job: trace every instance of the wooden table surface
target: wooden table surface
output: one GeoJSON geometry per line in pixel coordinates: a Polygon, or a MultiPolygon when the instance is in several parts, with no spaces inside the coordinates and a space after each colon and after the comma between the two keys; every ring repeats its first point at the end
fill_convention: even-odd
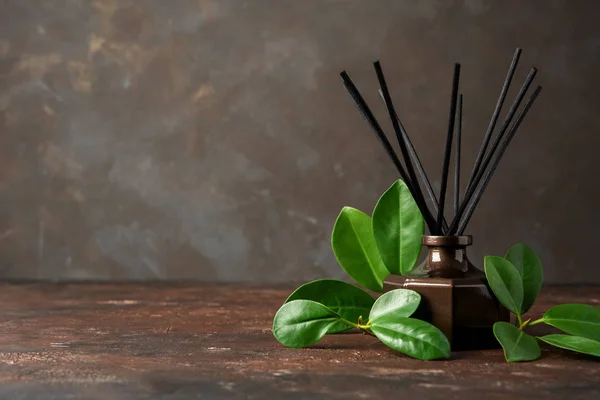
{"type": "MultiPolygon", "coordinates": [[[[371,337],[356,333],[331,336],[309,349],[286,349],[274,339],[270,330],[273,315],[292,288],[177,284],[56,284],[46,283],[12,284],[0,284],[0,399],[129,399],[347,399],[502,399],[513,398],[558,399],[600,399],[600,360],[544,346],[542,358],[536,362],[511,364],[505,362],[501,350],[453,353],[451,360],[423,362],[396,354],[371,337]]],[[[600,287],[545,287],[541,297],[531,314],[536,317],[553,304],[579,302],[600,306],[600,287]]]]}

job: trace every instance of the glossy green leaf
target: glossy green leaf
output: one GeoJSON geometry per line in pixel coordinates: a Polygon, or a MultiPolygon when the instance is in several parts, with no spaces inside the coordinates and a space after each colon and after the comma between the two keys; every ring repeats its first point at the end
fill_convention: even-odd
{"type": "Polygon", "coordinates": [[[314,301],[306,300],[295,300],[283,305],[276,314],[273,323],[273,333],[276,339],[286,347],[297,348],[309,346],[319,341],[328,331],[333,326],[340,321],[339,315],[327,307],[314,301]]]}
{"type": "Polygon", "coordinates": [[[373,211],[373,231],[378,248],[385,265],[390,273],[400,275],[406,274],[413,269],[418,259],[422,246],[422,237],[424,230],[424,219],[418,207],[407,186],[402,180],[398,180],[382,195],[373,211]]]}
{"type": "Polygon", "coordinates": [[[349,276],[361,285],[371,290],[379,292],[383,291],[383,281],[389,274],[380,256],[373,234],[371,218],[367,215],[356,209],[349,207],[344,207],[336,220],[332,235],[332,248],[338,262],[349,276]]]}
{"type": "Polygon", "coordinates": [[[403,317],[396,318],[381,318],[371,324],[371,329],[376,336],[386,345],[391,348],[402,353],[421,360],[428,360],[444,358],[449,358],[451,353],[450,348],[450,343],[444,334],[436,327],[424,321],[416,319],[403,317]]]}
{"type": "Polygon", "coordinates": [[[511,262],[501,257],[489,256],[485,256],[484,263],[485,275],[492,290],[500,302],[511,311],[516,314],[522,314],[521,309],[523,301],[523,285],[521,277],[517,269],[513,266],[511,262]]]}
{"type": "Polygon", "coordinates": [[[563,304],[551,308],[544,314],[543,319],[544,323],[551,325],[567,333],[595,340],[600,342],[600,309],[589,305],[581,304],[563,304]]]}
{"type": "Polygon", "coordinates": [[[388,320],[392,321],[397,318],[408,317],[414,313],[418,307],[422,297],[415,291],[407,289],[395,289],[384,294],[377,299],[371,311],[370,318],[370,323],[375,323],[382,320],[388,320]]]}
{"type": "Polygon", "coordinates": [[[506,322],[496,322],[493,327],[493,331],[496,338],[503,348],[505,357],[508,362],[529,361],[538,359],[541,354],[540,348],[535,338],[530,336],[513,325],[506,322]]]}
{"type": "Polygon", "coordinates": [[[600,342],[587,338],[577,336],[573,336],[561,334],[551,334],[537,338],[553,346],[573,351],[598,357],[600,357],[600,342]]]}
{"type": "MultiPolygon", "coordinates": [[[[307,283],[301,286],[292,293],[286,301],[286,303],[299,299],[315,301],[329,308],[343,318],[352,322],[357,323],[360,316],[364,322],[368,321],[370,311],[375,301],[368,293],[353,285],[342,281],[327,279],[323,279],[307,283]]],[[[345,323],[339,322],[329,327],[328,334],[341,332],[352,328],[345,323]]]]}
{"type": "Polygon", "coordinates": [[[526,313],[534,303],[540,291],[543,281],[543,270],[541,261],[535,252],[530,247],[523,243],[518,243],[510,248],[504,257],[511,262],[521,275],[522,279],[524,293],[522,307],[521,306],[522,314],[526,313]]]}

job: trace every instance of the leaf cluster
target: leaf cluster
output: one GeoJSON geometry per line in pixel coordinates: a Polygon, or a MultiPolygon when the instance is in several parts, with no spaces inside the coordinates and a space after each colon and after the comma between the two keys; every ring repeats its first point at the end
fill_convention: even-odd
{"type": "Polygon", "coordinates": [[[416,291],[405,289],[398,289],[387,292],[375,300],[366,292],[350,284],[341,281],[325,279],[305,284],[292,293],[274,317],[273,334],[278,341],[287,347],[298,348],[310,346],[322,339],[327,334],[338,333],[347,329],[356,328],[369,335],[375,336],[388,347],[412,357],[424,360],[450,357],[450,343],[444,334],[436,327],[424,321],[410,317],[417,309],[422,298],[416,291]]]}
{"type": "MultiPolygon", "coordinates": [[[[418,307],[421,297],[417,292],[405,289],[397,289],[384,294],[375,301],[367,292],[353,285],[340,281],[325,279],[305,284],[292,293],[276,314],[273,324],[273,332],[276,339],[286,346],[296,348],[309,346],[319,341],[327,334],[332,334],[355,328],[368,335],[375,336],[388,347],[415,358],[426,360],[450,357],[450,342],[440,330],[427,322],[410,317],[418,307]]],[[[331,237],[332,249],[340,265],[349,276],[360,285],[375,292],[383,292],[383,280],[390,274],[404,275],[414,268],[421,250],[421,240],[424,230],[423,217],[406,184],[398,179],[379,199],[371,216],[351,207],[344,207],[336,220],[331,237]]]]}
{"type": "Polygon", "coordinates": [[[542,317],[534,321],[530,319],[524,320],[523,315],[528,312],[539,294],[543,281],[543,270],[541,261],[533,249],[523,243],[518,243],[510,248],[504,257],[488,256],[484,258],[485,272],[490,287],[500,302],[516,316],[516,325],[505,322],[496,322],[493,328],[495,336],[503,348],[506,360],[510,362],[535,360],[541,356],[539,341],[568,350],[600,357],[600,309],[589,305],[581,304],[564,304],[555,306],[546,311],[542,317]],[[565,333],[535,337],[526,333],[526,328],[541,323],[547,324],[559,329],[565,333]]]}

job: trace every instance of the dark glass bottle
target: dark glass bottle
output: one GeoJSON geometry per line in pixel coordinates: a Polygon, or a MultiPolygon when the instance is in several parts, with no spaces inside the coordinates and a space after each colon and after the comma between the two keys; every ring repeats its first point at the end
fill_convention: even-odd
{"type": "Polygon", "coordinates": [[[423,236],[423,245],[429,250],[426,259],[414,269],[409,276],[390,276],[384,283],[384,292],[401,287],[414,290],[421,294],[423,301],[414,317],[429,321],[442,330],[451,341],[453,350],[463,350],[493,348],[499,347],[491,329],[496,321],[509,321],[509,313],[497,300],[489,288],[484,273],[473,265],[468,259],[466,248],[472,244],[472,236],[423,236]]]}

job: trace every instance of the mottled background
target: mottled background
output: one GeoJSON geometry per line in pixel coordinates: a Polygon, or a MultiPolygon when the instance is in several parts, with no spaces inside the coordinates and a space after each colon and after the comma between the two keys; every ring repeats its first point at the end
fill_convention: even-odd
{"type": "Polygon", "coordinates": [[[46,279],[192,279],[216,281],[298,281],[321,277],[343,277],[329,246],[330,230],[341,207],[348,204],[370,213],[378,197],[398,176],[340,84],[339,71],[347,69],[388,128],[386,113],[378,99],[372,61],[379,57],[387,73],[396,105],[437,188],[439,183],[453,62],[462,62],[461,90],[465,96],[464,145],[464,180],[475,156],[515,47],[525,49],[510,99],[532,65],[538,66],[544,91],[519,132],[473,218],[469,231],[476,239],[470,255],[479,266],[484,254],[502,254],[513,242],[526,241],[542,254],[548,282],[600,282],[600,269],[594,252],[600,245],[598,150],[600,143],[600,29],[597,18],[598,1],[386,0],[217,0],[0,0],[0,277],[46,279]]]}

